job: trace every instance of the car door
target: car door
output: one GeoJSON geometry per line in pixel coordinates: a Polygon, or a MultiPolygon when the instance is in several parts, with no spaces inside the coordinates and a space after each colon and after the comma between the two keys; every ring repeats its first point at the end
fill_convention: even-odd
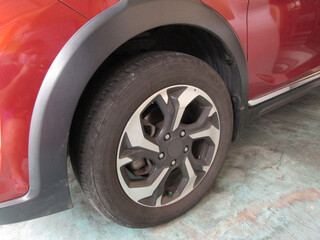
{"type": "Polygon", "coordinates": [[[255,100],[293,83],[318,74],[320,70],[320,0],[251,0],[249,4],[248,13],[248,61],[250,81],[249,86],[249,104],[254,105],[260,102],[255,100]]]}

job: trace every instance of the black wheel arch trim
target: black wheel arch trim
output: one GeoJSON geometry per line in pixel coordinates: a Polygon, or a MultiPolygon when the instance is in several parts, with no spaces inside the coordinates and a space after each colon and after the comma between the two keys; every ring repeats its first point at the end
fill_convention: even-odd
{"type": "Polygon", "coordinates": [[[129,39],[145,31],[158,27],[173,24],[179,24],[190,25],[205,29],[221,38],[232,54],[238,66],[241,78],[242,94],[235,101],[238,105],[238,120],[236,132],[243,124],[248,103],[248,78],[247,61],[239,40],[227,22],[217,13],[198,0],[121,0],[118,4],[99,14],[87,23],[70,39],[57,56],[46,75],[39,92],[32,116],[29,139],[29,157],[30,191],[23,197],[0,205],[0,224],[10,223],[35,218],[66,209],[71,207],[67,177],[67,165],[66,160],[67,156],[69,132],[76,107],[84,89],[95,72],[108,56],[129,39]],[[179,11],[172,11],[172,9],[179,9],[179,11]]]}

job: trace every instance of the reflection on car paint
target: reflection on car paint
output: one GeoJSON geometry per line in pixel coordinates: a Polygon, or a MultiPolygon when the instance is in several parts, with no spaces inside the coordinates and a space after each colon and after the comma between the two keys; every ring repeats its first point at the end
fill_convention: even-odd
{"type": "Polygon", "coordinates": [[[0,192],[0,202],[2,202],[22,196],[27,192],[29,187],[28,164],[28,144],[29,128],[34,104],[43,79],[47,71],[58,52],[68,40],[87,20],[55,0],[38,1],[24,0],[19,0],[20,8],[16,8],[18,1],[1,1],[0,18],[0,23],[8,23],[0,25],[0,87],[1,131],[0,192]]]}

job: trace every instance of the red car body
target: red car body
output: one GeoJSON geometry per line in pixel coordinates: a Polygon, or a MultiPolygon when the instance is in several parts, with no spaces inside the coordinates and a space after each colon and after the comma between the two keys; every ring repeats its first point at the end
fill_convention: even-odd
{"type": "MultiPolygon", "coordinates": [[[[79,49],[83,46],[77,38],[103,13],[111,24],[118,20],[115,29],[108,33],[109,46],[114,46],[113,50],[138,34],[155,27],[145,19],[154,19],[159,22],[159,26],[163,26],[161,16],[146,11],[142,14],[137,9],[153,4],[159,12],[163,11],[182,12],[186,16],[171,20],[177,24],[198,25],[192,22],[196,18],[205,21],[211,14],[219,17],[229,25],[241,47],[244,70],[240,71],[246,86],[242,85],[242,91],[247,98],[242,100],[242,112],[278,97],[304,83],[316,83],[320,69],[320,0],[286,0],[282,1],[268,0],[220,0],[186,1],[137,1],[133,7],[131,1],[115,0],[77,0],[24,0],[6,1],[0,0],[0,132],[1,136],[0,155],[0,223],[14,222],[48,214],[71,207],[69,203],[48,210],[44,205],[38,209],[23,213],[24,209],[35,206],[27,203],[45,201],[49,197],[39,198],[44,186],[48,186],[60,181],[67,185],[64,165],[61,175],[56,174],[58,167],[53,166],[50,173],[50,164],[61,161],[52,156],[51,142],[29,142],[37,135],[40,140],[45,133],[40,131],[44,127],[40,124],[32,123],[33,119],[37,119],[36,110],[42,109],[52,121],[50,125],[55,126],[54,117],[64,118],[64,112],[49,112],[49,103],[36,107],[36,100],[53,97],[55,90],[45,97],[45,89],[50,88],[53,73],[52,66],[57,67],[57,62],[67,58],[67,54],[62,50],[66,47],[79,49]],[[32,159],[31,152],[41,151],[53,158],[44,171],[41,165],[46,165],[40,153],[36,161],[32,159]],[[189,10],[194,5],[206,14],[200,16],[189,10]],[[133,25],[144,25],[133,33],[128,28],[133,25]],[[37,184],[30,182],[31,177],[36,171],[38,178],[37,184]],[[15,207],[22,213],[17,217],[12,217],[10,212],[15,212],[15,207]],[[121,18],[127,9],[131,9],[130,18],[121,18]],[[30,128],[42,128],[33,133],[30,128]],[[42,181],[44,175],[46,175],[46,182],[42,181]],[[27,196],[33,191],[37,191],[33,195],[27,196]],[[179,7],[188,5],[190,8],[179,7]],[[190,17],[193,13],[197,16],[190,17]]],[[[248,116],[265,113],[264,108],[252,111],[241,118],[241,125],[248,116]]],[[[67,140],[64,136],[64,141],[60,143],[62,151],[60,155],[65,162],[67,140]]],[[[213,33],[223,42],[229,33],[213,33]]],[[[86,84],[82,84],[79,90],[79,97],[86,84]]],[[[92,30],[86,37],[94,36],[96,32],[92,30]]],[[[69,110],[67,103],[65,111],[74,111],[76,106],[69,110]]],[[[96,51],[92,50],[92,58],[96,57],[96,51]]],[[[105,57],[109,56],[110,51],[105,50],[105,57]]],[[[88,55],[79,55],[88,60],[88,55]]],[[[98,66],[92,66],[92,72],[98,66]]],[[[206,23],[214,26],[214,22],[206,23]]],[[[85,67],[79,63],[79,68],[85,67]]],[[[67,189],[63,194],[68,195],[67,189]]],[[[273,101],[270,105],[277,105],[273,101]]],[[[52,135],[53,142],[56,137],[52,135]]]]}

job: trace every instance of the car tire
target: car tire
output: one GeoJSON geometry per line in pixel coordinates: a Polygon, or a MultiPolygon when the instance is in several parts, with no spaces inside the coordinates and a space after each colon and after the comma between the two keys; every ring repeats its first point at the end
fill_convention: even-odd
{"type": "Polygon", "coordinates": [[[186,54],[171,52],[151,52],[134,58],[119,67],[111,74],[101,74],[93,79],[95,87],[91,88],[82,101],[82,108],[77,110],[77,116],[71,132],[71,145],[70,152],[72,161],[82,188],[89,202],[102,214],[117,223],[129,227],[151,227],[171,220],[186,212],[201,199],[213,183],[221,169],[231,141],[233,125],[233,111],[229,93],[222,79],[213,68],[201,60],[186,54]]]}

